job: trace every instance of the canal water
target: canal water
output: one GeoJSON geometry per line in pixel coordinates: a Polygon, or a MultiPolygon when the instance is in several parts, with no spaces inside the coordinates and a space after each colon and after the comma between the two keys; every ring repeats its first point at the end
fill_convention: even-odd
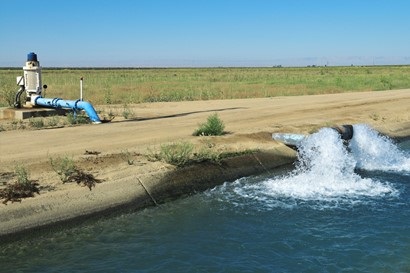
{"type": "Polygon", "coordinates": [[[305,139],[299,147],[299,161],[293,166],[273,173],[240,179],[232,183],[227,183],[196,195],[148,209],[99,220],[21,241],[0,245],[0,272],[410,272],[410,142],[404,142],[397,145],[365,125],[354,125],[354,138],[345,145],[334,130],[325,128],[305,139]]]}

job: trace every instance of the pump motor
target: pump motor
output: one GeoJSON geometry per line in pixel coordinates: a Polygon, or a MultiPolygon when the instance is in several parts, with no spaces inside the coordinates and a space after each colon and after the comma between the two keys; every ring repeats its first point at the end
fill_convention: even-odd
{"type": "Polygon", "coordinates": [[[25,102],[31,102],[31,105],[34,105],[34,101],[36,97],[42,96],[43,88],[42,84],[41,69],[40,63],[37,58],[37,56],[34,52],[30,52],[27,56],[27,60],[23,68],[23,72],[24,72],[23,76],[18,76],[16,80],[18,85],[20,86],[20,90],[16,94],[14,105],[16,107],[21,107],[20,102],[20,96],[25,90],[26,96],[25,102]]]}

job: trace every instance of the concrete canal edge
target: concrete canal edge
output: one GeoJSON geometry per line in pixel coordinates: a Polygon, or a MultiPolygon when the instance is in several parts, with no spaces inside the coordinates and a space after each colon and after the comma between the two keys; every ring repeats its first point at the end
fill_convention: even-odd
{"type": "Polygon", "coordinates": [[[134,211],[170,201],[206,190],[226,182],[230,182],[243,177],[267,173],[278,167],[293,163],[296,158],[296,152],[284,145],[228,158],[217,163],[207,162],[174,169],[145,174],[137,174],[119,179],[112,183],[100,183],[90,192],[81,187],[66,191],[56,191],[25,199],[20,203],[14,203],[2,207],[0,211],[0,242],[17,240],[23,236],[32,235],[38,232],[45,232],[80,223],[90,219],[99,218],[128,211],[134,211]]]}

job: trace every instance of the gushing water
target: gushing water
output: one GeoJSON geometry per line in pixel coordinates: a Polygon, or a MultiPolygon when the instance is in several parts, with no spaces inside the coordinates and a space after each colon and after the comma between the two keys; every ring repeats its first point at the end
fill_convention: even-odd
{"type": "Polygon", "coordinates": [[[366,125],[356,125],[354,129],[354,136],[348,147],[343,142],[337,132],[330,128],[324,128],[304,139],[298,148],[298,160],[293,171],[281,177],[269,178],[254,184],[243,183],[239,180],[231,185],[226,184],[222,187],[223,191],[229,195],[234,194],[246,199],[256,201],[263,204],[265,208],[280,207],[292,208],[303,205],[319,209],[339,207],[343,205],[351,205],[370,202],[376,198],[385,198],[398,197],[399,191],[391,183],[379,181],[375,179],[361,177],[354,169],[379,170],[392,170],[409,171],[409,158],[394,145],[392,141],[382,136],[366,125]]]}
{"type": "Polygon", "coordinates": [[[354,126],[354,136],[349,144],[349,148],[356,162],[356,167],[360,169],[373,170],[410,172],[410,157],[406,156],[389,138],[379,135],[379,133],[368,126],[368,125],[363,124],[354,126]]]}

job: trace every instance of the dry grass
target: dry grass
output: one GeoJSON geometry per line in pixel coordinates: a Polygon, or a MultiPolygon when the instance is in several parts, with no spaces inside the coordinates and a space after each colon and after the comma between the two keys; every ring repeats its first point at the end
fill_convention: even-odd
{"type": "MultiPolygon", "coordinates": [[[[294,68],[185,68],[151,69],[53,69],[43,68],[43,83],[49,87],[44,96],[49,97],[59,97],[69,99],[79,99],[79,79],[84,76],[84,99],[96,104],[125,104],[162,101],[180,101],[226,99],[284,96],[303,95],[393,89],[410,88],[410,66],[373,66],[371,67],[316,67],[294,68]]],[[[15,82],[15,77],[22,74],[21,69],[0,69],[0,82],[4,84],[0,92],[0,106],[6,106],[8,102],[6,96],[10,94],[10,88],[15,82]]]]}

